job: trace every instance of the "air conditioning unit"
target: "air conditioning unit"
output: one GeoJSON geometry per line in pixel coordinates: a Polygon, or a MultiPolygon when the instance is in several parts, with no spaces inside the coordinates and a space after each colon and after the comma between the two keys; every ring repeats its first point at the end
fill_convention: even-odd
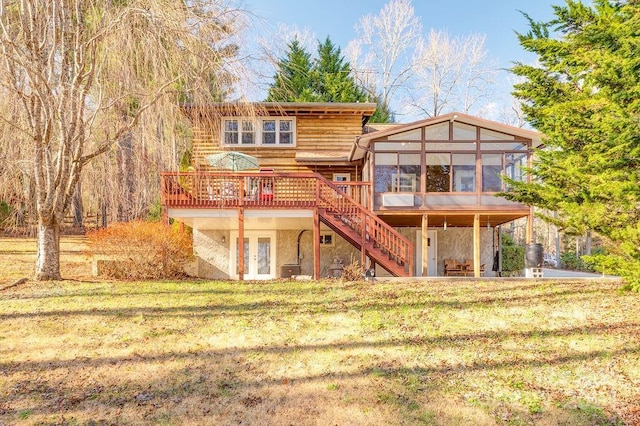
{"type": "Polygon", "coordinates": [[[382,205],[386,207],[414,207],[414,194],[392,193],[387,193],[382,195],[382,205]]]}

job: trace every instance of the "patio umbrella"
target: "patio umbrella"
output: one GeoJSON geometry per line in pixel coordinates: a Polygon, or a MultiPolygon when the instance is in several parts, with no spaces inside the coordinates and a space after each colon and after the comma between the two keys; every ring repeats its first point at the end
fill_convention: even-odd
{"type": "Polygon", "coordinates": [[[259,168],[258,160],[254,157],[240,152],[230,151],[225,151],[209,155],[205,157],[211,166],[222,169],[236,171],[259,168]]]}

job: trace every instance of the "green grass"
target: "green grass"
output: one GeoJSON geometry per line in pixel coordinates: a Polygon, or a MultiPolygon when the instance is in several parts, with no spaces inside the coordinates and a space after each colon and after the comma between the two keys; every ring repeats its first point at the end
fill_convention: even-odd
{"type": "Polygon", "coordinates": [[[591,281],[473,281],[388,283],[298,282],[117,282],[81,280],[44,283],[32,282],[0,291],[0,424],[294,424],[298,425],[335,424],[485,424],[526,425],[549,424],[582,425],[633,424],[640,422],[640,299],[636,293],[619,293],[618,283],[591,281]]]}

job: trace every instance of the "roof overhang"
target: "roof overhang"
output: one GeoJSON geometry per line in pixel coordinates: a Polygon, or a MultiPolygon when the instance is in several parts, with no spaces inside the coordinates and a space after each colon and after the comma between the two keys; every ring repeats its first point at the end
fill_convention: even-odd
{"type": "Polygon", "coordinates": [[[225,116],[306,116],[339,115],[348,115],[363,116],[363,126],[375,111],[376,103],[339,103],[329,102],[325,103],[305,102],[223,102],[204,105],[183,105],[181,110],[191,119],[204,119],[225,116]]]}
{"type": "Polygon", "coordinates": [[[346,165],[349,164],[348,157],[349,153],[342,151],[296,151],[295,156],[296,162],[309,165],[336,164],[342,164],[346,165]]]}
{"type": "Polygon", "coordinates": [[[438,124],[446,121],[459,122],[523,138],[532,140],[532,146],[536,148],[542,145],[543,134],[536,131],[526,129],[513,126],[456,112],[452,112],[447,114],[410,123],[386,128],[359,136],[356,139],[349,156],[349,160],[353,161],[362,159],[369,148],[372,141],[381,138],[396,134],[413,130],[421,127],[438,124]]]}

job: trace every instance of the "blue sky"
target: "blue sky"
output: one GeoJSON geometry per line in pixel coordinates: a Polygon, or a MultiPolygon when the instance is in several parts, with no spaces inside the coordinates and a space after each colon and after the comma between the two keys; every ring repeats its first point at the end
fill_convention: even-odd
{"type": "MultiPolygon", "coordinates": [[[[509,111],[514,102],[510,95],[514,77],[504,69],[510,68],[515,61],[530,63],[535,62],[536,56],[524,51],[519,44],[515,32],[524,33],[529,30],[528,21],[519,11],[525,12],[535,21],[549,21],[554,17],[552,5],[565,4],[565,0],[413,0],[412,5],[423,26],[423,36],[427,36],[430,30],[445,31],[452,37],[479,34],[486,35],[487,61],[494,63],[502,70],[496,77],[491,95],[471,111],[484,117],[509,122],[516,117],[504,118],[504,111],[509,111]]],[[[290,31],[295,29],[300,32],[308,31],[317,39],[323,41],[329,35],[334,44],[340,47],[344,53],[349,42],[357,38],[356,26],[362,17],[368,15],[379,16],[381,9],[391,0],[240,0],[243,7],[254,16],[254,24],[246,41],[246,47],[259,44],[258,39],[266,40],[266,48],[279,55],[284,54],[286,43],[278,33],[278,27],[284,25],[290,31]]],[[[263,100],[275,69],[268,67],[264,69],[259,66],[258,77],[252,78],[254,92],[247,95],[252,100],[263,100]]],[[[420,111],[412,108],[396,93],[391,102],[391,109],[398,114],[396,118],[403,122],[423,118],[420,111]]],[[[316,49],[307,45],[307,51],[313,55],[316,49]]]]}
{"type": "MultiPolygon", "coordinates": [[[[517,10],[522,10],[536,20],[549,20],[553,15],[551,4],[563,4],[564,0],[457,0],[453,1],[433,0],[413,0],[413,5],[416,13],[421,19],[425,34],[432,28],[439,30],[447,30],[450,35],[467,35],[471,33],[479,33],[487,35],[486,46],[489,52],[489,56],[498,60],[501,66],[506,67],[514,60],[532,61],[532,57],[523,52],[513,31],[524,32],[528,29],[527,21],[517,10]]],[[[355,26],[361,17],[371,14],[376,16],[388,0],[244,0],[245,7],[262,20],[264,25],[274,30],[279,22],[291,26],[296,25],[300,29],[307,28],[323,41],[328,34],[334,43],[338,45],[344,50],[348,42],[356,37],[355,26]]]]}

